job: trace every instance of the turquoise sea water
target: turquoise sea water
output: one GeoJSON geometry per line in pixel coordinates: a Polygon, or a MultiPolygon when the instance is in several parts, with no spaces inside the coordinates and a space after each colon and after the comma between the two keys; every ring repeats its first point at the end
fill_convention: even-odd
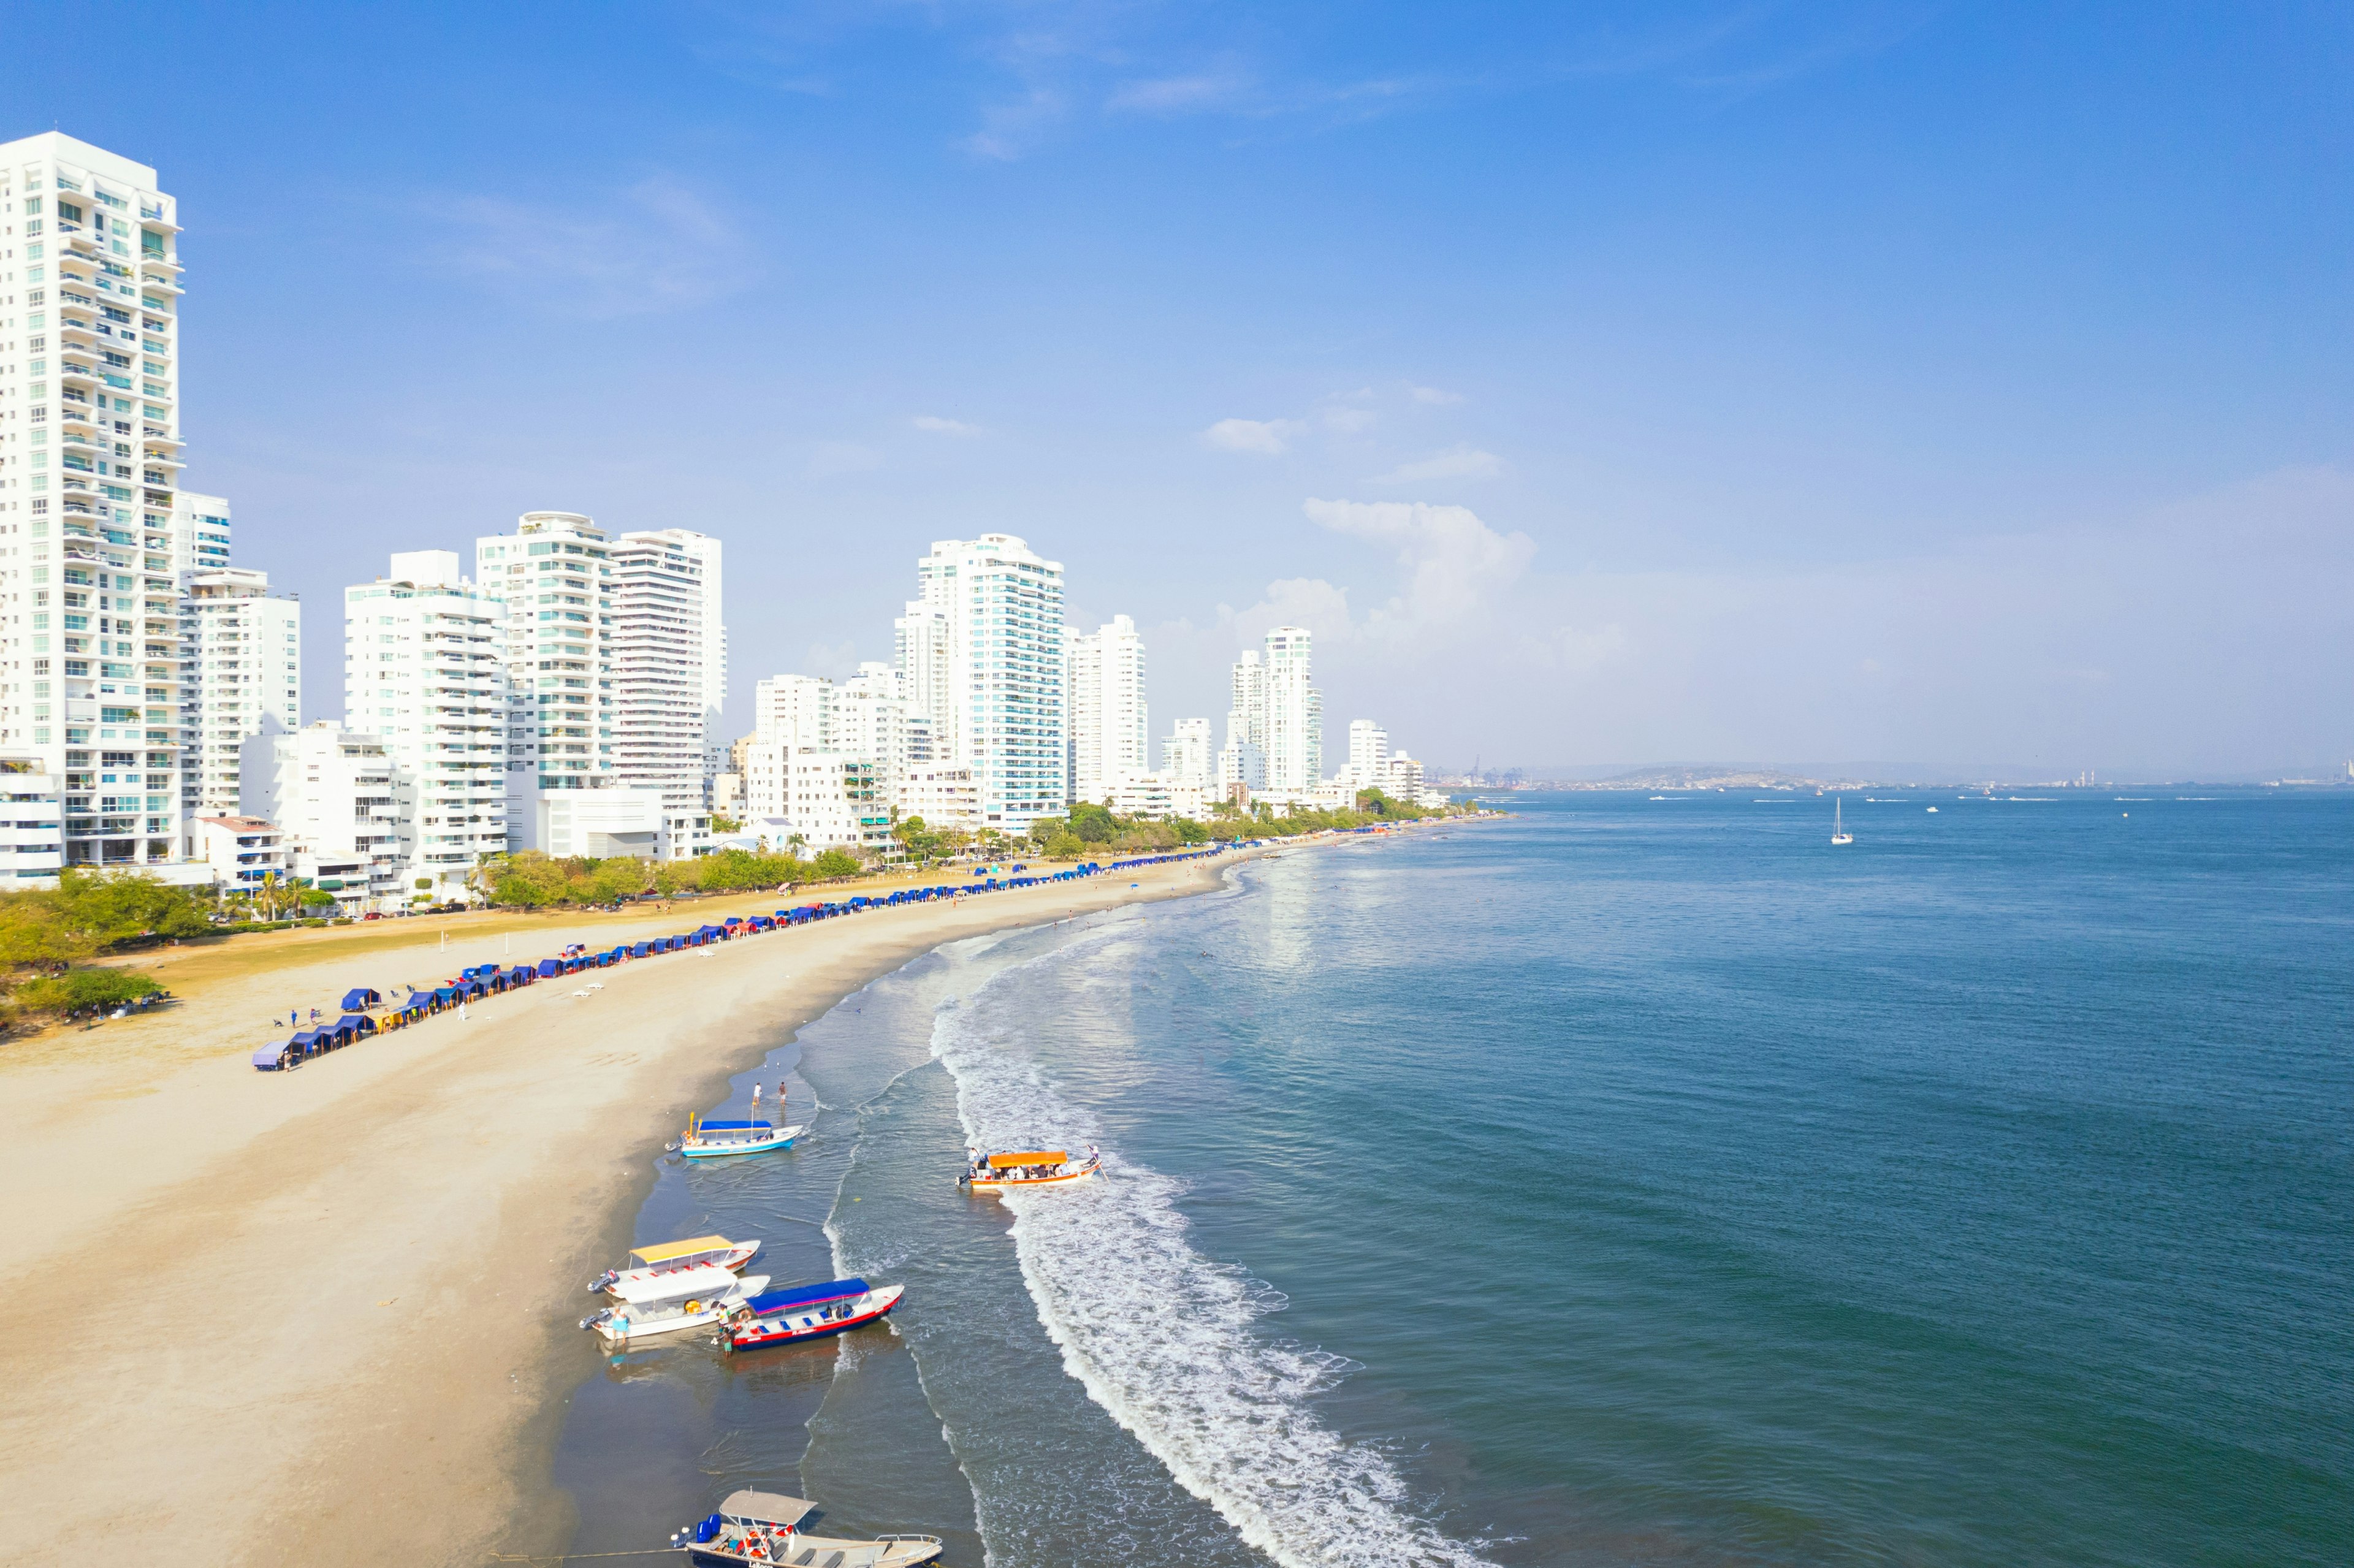
{"type": "Polygon", "coordinates": [[[769,1054],[816,1127],[795,1154],[663,1172],[641,1225],[649,1240],[711,1225],[764,1235],[779,1282],[852,1269],[911,1287],[893,1332],[728,1360],[697,1340],[600,1361],[587,1344],[557,1469],[582,1504],[581,1552],[652,1545],[740,1483],[807,1489],[843,1531],[932,1530],[959,1563],[2344,1563],[2354,1554],[2354,800],[2332,796],[1985,800],[1922,791],[1845,802],[1854,846],[1829,845],[1829,801],[1808,797],[1515,796],[1511,821],[1288,853],[1242,870],[1229,891],[958,946],[876,983],[769,1054]],[[952,1185],[966,1144],[1099,1143],[1110,1178],[1080,1190],[976,1201],[952,1185]]]}

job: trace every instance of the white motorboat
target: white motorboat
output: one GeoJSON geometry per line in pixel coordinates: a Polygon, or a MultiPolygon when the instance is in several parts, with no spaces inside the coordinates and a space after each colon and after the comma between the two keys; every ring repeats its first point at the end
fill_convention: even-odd
{"type": "Polygon", "coordinates": [[[615,1343],[716,1324],[736,1307],[766,1290],[769,1276],[738,1277],[722,1266],[705,1265],[615,1287],[616,1303],[583,1319],[579,1325],[615,1343]]]}
{"type": "Polygon", "coordinates": [[[693,1117],[680,1141],[667,1147],[667,1150],[692,1159],[748,1155],[789,1148],[806,1128],[804,1125],[780,1126],[760,1119],[707,1119],[693,1117]]]}
{"type": "Polygon", "coordinates": [[[592,1292],[617,1292],[616,1287],[648,1279],[673,1276],[685,1269],[712,1265],[739,1273],[758,1251],[762,1243],[757,1238],[738,1243],[715,1234],[663,1245],[635,1249],[630,1253],[631,1266],[620,1270],[609,1270],[587,1287],[592,1292]]]}
{"type": "Polygon", "coordinates": [[[928,1534],[886,1534],[865,1541],[804,1534],[798,1526],[816,1507],[804,1499],[746,1489],[732,1493],[714,1513],[672,1537],[694,1568],[908,1568],[938,1559],[943,1548],[940,1539],[928,1534]]]}

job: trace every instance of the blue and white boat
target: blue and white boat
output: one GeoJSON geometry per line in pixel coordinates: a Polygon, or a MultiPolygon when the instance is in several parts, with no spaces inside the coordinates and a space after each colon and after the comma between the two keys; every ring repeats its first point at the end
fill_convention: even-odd
{"type": "Polygon", "coordinates": [[[855,1277],[757,1294],[731,1309],[721,1323],[720,1335],[723,1347],[732,1351],[802,1342],[831,1337],[880,1320],[896,1306],[906,1291],[904,1286],[872,1287],[863,1278],[855,1277]]]}
{"type": "Polygon", "coordinates": [[[940,1539],[928,1534],[895,1533],[863,1541],[811,1535],[801,1528],[815,1510],[815,1505],[803,1499],[746,1489],[732,1493],[712,1514],[673,1534],[672,1541],[695,1568],[909,1568],[936,1560],[943,1550],[940,1539]]]}
{"type": "Polygon", "coordinates": [[[806,1128],[804,1125],[783,1126],[758,1119],[706,1119],[697,1117],[692,1118],[680,1141],[671,1145],[665,1150],[694,1159],[749,1155],[789,1148],[806,1128]]]}

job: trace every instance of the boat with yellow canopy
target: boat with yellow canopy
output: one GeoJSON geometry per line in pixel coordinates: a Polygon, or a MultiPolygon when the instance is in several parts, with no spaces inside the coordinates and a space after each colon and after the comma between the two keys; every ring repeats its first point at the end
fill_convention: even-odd
{"type": "Polygon", "coordinates": [[[976,1192],[1002,1192],[1078,1181],[1093,1176],[1100,1171],[1100,1152],[1089,1145],[1082,1155],[1065,1150],[1033,1150],[993,1152],[984,1155],[976,1150],[968,1149],[968,1168],[959,1183],[976,1192]]]}
{"type": "Polygon", "coordinates": [[[756,1238],[738,1243],[717,1234],[631,1250],[629,1266],[608,1271],[588,1286],[590,1292],[618,1293],[620,1287],[700,1266],[716,1266],[739,1273],[758,1252],[762,1243],[756,1238]]]}

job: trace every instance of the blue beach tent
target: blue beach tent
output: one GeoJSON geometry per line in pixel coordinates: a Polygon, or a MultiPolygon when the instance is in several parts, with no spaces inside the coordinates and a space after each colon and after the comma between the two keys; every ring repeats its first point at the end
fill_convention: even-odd
{"type": "Polygon", "coordinates": [[[379,1005],[383,999],[376,990],[366,988],[355,988],[347,992],[340,1004],[342,1011],[348,1012],[379,1005]]]}
{"type": "Polygon", "coordinates": [[[563,966],[560,960],[553,959],[546,959],[539,961],[536,967],[538,975],[543,978],[553,978],[563,973],[563,966]]]}

